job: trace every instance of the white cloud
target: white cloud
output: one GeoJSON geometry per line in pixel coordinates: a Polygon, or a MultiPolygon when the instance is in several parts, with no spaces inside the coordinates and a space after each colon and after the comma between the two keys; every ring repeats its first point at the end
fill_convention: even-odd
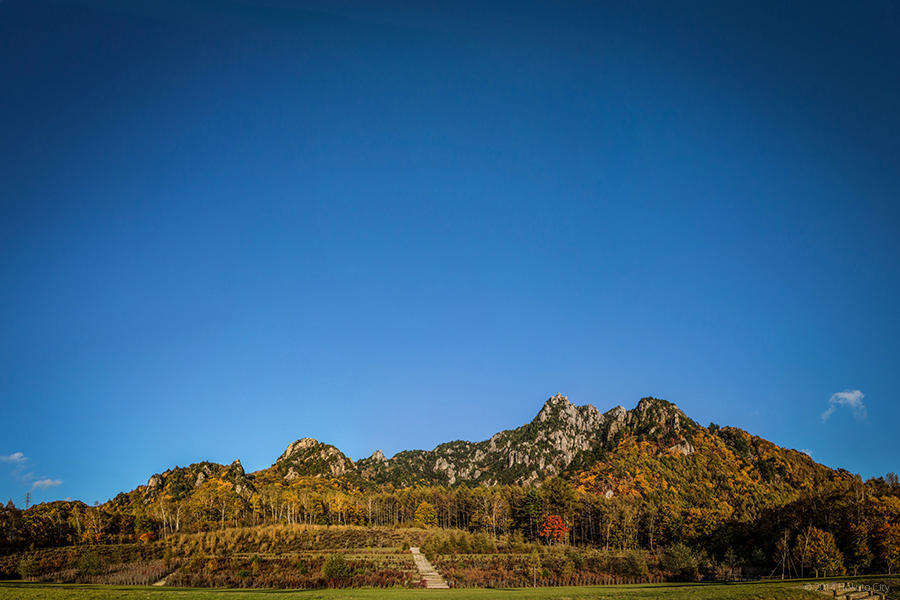
{"type": "Polygon", "coordinates": [[[45,489],[57,486],[63,483],[62,481],[57,479],[51,479],[47,478],[35,481],[32,485],[32,489],[45,489]]]}
{"type": "Polygon", "coordinates": [[[44,490],[63,484],[62,480],[49,478],[45,476],[39,479],[35,475],[33,471],[25,471],[30,461],[22,452],[15,452],[8,455],[0,455],[0,463],[5,463],[11,465],[10,476],[16,480],[24,484],[31,484],[31,490],[44,490]]]}
{"type": "Polygon", "coordinates": [[[10,476],[26,485],[30,482],[31,486],[31,490],[44,490],[63,484],[62,480],[49,478],[45,476],[39,479],[37,479],[33,471],[25,471],[30,461],[22,452],[15,452],[8,455],[0,455],[0,463],[5,463],[11,466],[10,476]]]}
{"type": "Polygon", "coordinates": [[[19,464],[24,463],[27,459],[25,455],[21,452],[15,452],[9,455],[0,456],[0,462],[19,464]]]}
{"type": "Polygon", "coordinates": [[[807,449],[801,449],[800,451],[801,453],[805,454],[811,458],[813,457],[813,454],[811,450],[807,449]]]}
{"type": "Polygon", "coordinates": [[[823,422],[827,421],[830,416],[840,407],[847,407],[853,410],[853,416],[857,419],[865,419],[867,415],[866,405],[863,403],[864,393],[860,390],[848,390],[834,394],[830,397],[828,409],[822,413],[821,417],[823,422]]]}
{"type": "Polygon", "coordinates": [[[0,463],[4,463],[10,466],[10,475],[17,480],[27,480],[29,477],[33,479],[33,474],[30,473],[24,474],[29,459],[21,452],[15,452],[8,455],[0,455],[0,463]]]}

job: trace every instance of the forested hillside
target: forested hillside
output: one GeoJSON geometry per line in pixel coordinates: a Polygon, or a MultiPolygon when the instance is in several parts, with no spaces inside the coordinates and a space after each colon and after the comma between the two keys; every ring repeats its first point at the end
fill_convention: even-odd
{"type": "Polygon", "coordinates": [[[449,442],[429,451],[404,451],[389,459],[379,452],[355,463],[334,447],[308,438],[292,443],[270,468],[246,474],[239,460],[229,465],[198,463],[151,476],[148,483],[96,507],[77,502],[52,502],[20,510],[10,505],[0,511],[1,542],[4,553],[34,547],[150,541],[181,534],[244,526],[283,524],[438,527],[459,529],[528,542],[577,544],[618,551],[686,548],[695,558],[729,562],[767,573],[895,571],[900,565],[900,486],[895,475],[865,481],[845,471],[826,468],[799,451],[788,450],[736,428],[698,425],[670,402],[644,397],[632,411],[617,407],[603,414],[592,406],[574,406],[563,395],[550,398],[531,423],[478,442],[449,442]]]}

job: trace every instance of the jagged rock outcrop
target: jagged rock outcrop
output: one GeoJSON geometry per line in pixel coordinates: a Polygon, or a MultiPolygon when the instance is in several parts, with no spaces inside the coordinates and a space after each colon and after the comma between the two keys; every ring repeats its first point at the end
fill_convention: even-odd
{"type": "Polygon", "coordinates": [[[150,477],[144,491],[145,502],[150,502],[161,494],[166,494],[175,499],[179,499],[191,493],[192,490],[200,488],[211,478],[217,478],[232,484],[236,493],[248,500],[255,491],[253,484],[253,476],[246,474],[240,460],[236,460],[229,465],[207,462],[195,463],[185,467],[175,467],[150,477]]]}
{"type": "Polygon", "coordinates": [[[630,412],[620,405],[603,414],[592,405],[576,406],[565,396],[558,394],[548,399],[531,423],[515,429],[503,431],[482,442],[455,441],[443,444],[430,451],[420,450],[403,451],[388,460],[380,450],[354,463],[334,447],[307,437],[290,444],[271,469],[287,481],[303,476],[351,477],[372,484],[389,483],[399,486],[422,484],[454,485],[459,484],[528,484],[589,464],[605,451],[611,449],[627,435],[636,435],[643,439],[664,442],[678,452],[687,453],[693,450],[684,435],[694,424],[672,403],[646,397],[630,412]]]}
{"type": "Polygon", "coordinates": [[[643,398],[631,412],[620,406],[601,414],[593,405],[575,406],[565,396],[558,394],[547,401],[532,422],[516,429],[499,432],[486,441],[474,442],[456,441],[441,445],[430,451],[404,451],[378,466],[367,459],[366,478],[379,482],[390,482],[396,485],[411,485],[424,482],[451,485],[460,483],[473,484],[528,484],[562,473],[571,468],[583,466],[597,459],[602,452],[610,450],[627,435],[677,446],[679,452],[688,453],[692,451],[689,439],[690,431],[698,426],[673,404],[659,399],[643,398]]]}
{"type": "Polygon", "coordinates": [[[312,438],[303,438],[289,445],[271,468],[287,481],[303,476],[309,476],[324,475],[337,478],[357,471],[356,464],[334,446],[322,443],[312,438]]]}

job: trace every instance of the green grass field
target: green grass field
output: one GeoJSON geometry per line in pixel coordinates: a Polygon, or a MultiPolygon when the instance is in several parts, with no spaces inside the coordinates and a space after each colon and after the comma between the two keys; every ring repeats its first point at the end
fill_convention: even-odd
{"type": "Polygon", "coordinates": [[[458,600],[466,599],[503,600],[587,599],[610,600],[618,599],[631,600],[786,600],[802,599],[822,600],[824,595],[799,589],[800,582],[792,581],[742,584],[654,584],[613,586],[495,589],[463,589],[441,590],[407,589],[343,589],[306,591],[278,590],[186,589],[167,588],[0,582],[0,600],[115,600],[138,599],[159,600],[282,600],[335,600],[340,599],[373,600],[387,599],[408,600],[435,599],[458,600]]]}

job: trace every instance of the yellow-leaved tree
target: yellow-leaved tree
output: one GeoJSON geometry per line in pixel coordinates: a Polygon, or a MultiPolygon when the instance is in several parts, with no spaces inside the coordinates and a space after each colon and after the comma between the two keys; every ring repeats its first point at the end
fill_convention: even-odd
{"type": "Polygon", "coordinates": [[[829,532],[811,526],[809,533],[808,559],[810,567],[814,570],[817,578],[821,570],[823,576],[840,575],[845,572],[842,555],[837,547],[834,536],[829,532]]]}
{"type": "Polygon", "coordinates": [[[431,527],[437,525],[437,515],[434,506],[426,501],[422,501],[415,510],[415,522],[418,527],[431,527]]]}

